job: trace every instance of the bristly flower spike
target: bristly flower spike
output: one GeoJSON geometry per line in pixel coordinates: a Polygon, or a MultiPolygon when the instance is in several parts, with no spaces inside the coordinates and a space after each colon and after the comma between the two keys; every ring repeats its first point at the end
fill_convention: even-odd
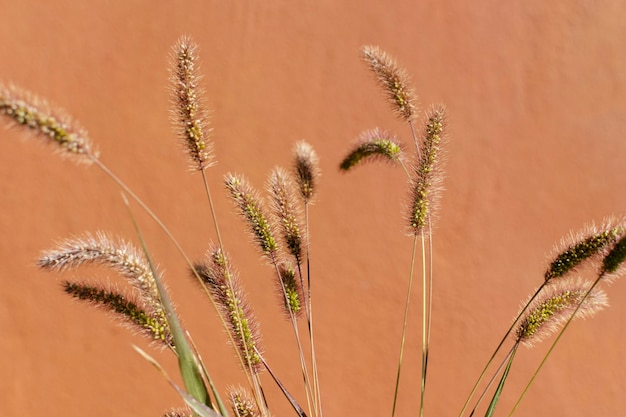
{"type": "Polygon", "coordinates": [[[13,86],[7,87],[0,83],[0,114],[12,124],[28,128],[34,135],[44,138],[65,156],[73,157],[77,161],[89,164],[98,158],[98,152],[93,149],[91,142],[85,129],[75,122],[60,109],[54,108],[44,100],[13,86]]]}
{"type": "Polygon", "coordinates": [[[261,250],[270,260],[274,261],[276,258],[278,247],[270,224],[265,213],[261,200],[257,193],[242,175],[232,174],[225,175],[225,185],[241,215],[243,216],[249,225],[250,231],[261,250]]]}
{"type": "Polygon", "coordinates": [[[151,312],[160,312],[164,314],[157,287],[151,270],[142,254],[131,244],[123,240],[115,241],[103,233],[96,233],[95,236],[90,234],[65,240],[56,249],[43,252],[36,264],[40,267],[47,270],[63,271],[76,268],[82,265],[89,264],[105,265],[113,269],[125,278],[133,286],[139,291],[145,304],[150,308],[151,312]]]}
{"type": "Polygon", "coordinates": [[[626,260],[626,234],[622,234],[618,241],[612,246],[611,250],[607,253],[602,262],[601,275],[606,281],[610,282],[624,273],[624,263],[626,260]]]}
{"type": "Polygon", "coordinates": [[[317,154],[311,145],[304,141],[300,141],[296,144],[294,152],[295,154],[294,168],[296,180],[302,199],[306,204],[311,203],[317,190],[317,184],[320,176],[319,161],[317,154]]]}
{"type": "Polygon", "coordinates": [[[411,183],[411,201],[408,221],[411,233],[416,235],[427,232],[430,228],[426,227],[431,220],[438,203],[440,188],[443,176],[441,150],[445,125],[445,107],[441,105],[430,110],[427,115],[427,121],[421,145],[419,160],[416,165],[411,183]]]}
{"type": "Polygon", "coordinates": [[[299,263],[302,259],[302,238],[300,230],[299,214],[296,207],[292,183],[287,172],[282,167],[275,167],[270,174],[268,182],[268,187],[272,200],[272,211],[276,219],[282,233],[282,237],[288,251],[295,259],[299,263]]]}
{"type": "Polygon", "coordinates": [[[396,61],[388,54],[376,46],[367,45],[361,48],[362,55],[364,60],[376,77],[386,92],[388,99],[397,115],[405,121],[410,121],[415,117],[416,96],[409,77],[406,71],[398,65],[396,61]]]}
{"type": "Polygon", "coordinates": [[[261,360],[257,352],[261,351],[259,346],[260,340],[260,333],[258,325],[246,300],[237,276],[232,272],[232,268],[226,257],[219,248],[212,248],[207,255],[207,261],[203,264],[195,265],[194,268],[211,293],[228,325],[232,338],[238,349],[246,365],[257,371],[261,369],[261,360]]]}
{"type": "Polygon", "coordinates": [[[301,282],[296,278],[296,273],[293,267],[284,263],[278,266],[281,281],[279,284],[277,291],[280,298],[285,309],[286,317],[291,319],[291,316],[298,317],[302,315],[302,305],[301,300],[303,300],[301,282]]]}
{"type": "Polygon", "coordinates": [[[199,85],[197,45],[187,36],[181,38],[175,46],[172,53],[171,90],[173,110],[173,122],[192,162],[192,169],[201,170],[215,163],[212,150],[212,143],[208,142],[209,129],[207,119],[207,114],[200,97],[202,93],[199,85]]]}
{"type": "Polygon", "coordinates": [[[231,403],[231,407],[235,416],[236,417],[260,417],[258,410],[254,402],[251,398],[249,394],[242,388],[236,388],[229,390],[228,395],[231,403]]]}
{"type": "Polygon", "coordinates": [[[582,230],[563,239],[557,247],[553,250],[554,254],[545,273],[545,281],[556,278],[560,278],[573,271],[584,262],[605,255],[617,241],[624,232],[624,221],[613,218],[609,218],[599,226],[592,224],[585,226],[582,230]]]}
{"type": "Polygon", "coordinates": [[[367,161],[378,160],[395,164],[401,163],[403,156],[403,147],[395,136],[388,132],[377,128],[360,133],[356,143],[352,149],[340,164],[341,171],[348,171],[360,163],[367,161]]]}
{"type": "Polygon", "coordinates": [[[588,318],[609,305],[605,292],[595,287],[583,301],[583,299],[591,287],[589,283],[578,280],[566,279],[568,280],[559,280],[545,287],[536,299],[530,304],[521,318],[513,334],[517,342],[528,347],[550,336],[566,323],[579,305],[575,318],[588,318]]]}
{"type": "Polygon", "coordinates": [[[122,294],[116,291],[104,288],[97,284],[93,285],[64,281],[63,286],[64,291],[69,295],[80,300],[88,302],[97,307],[101,307],[123,318],[128,323],[130,328],[145,336],[150,340],[159,342],[173,350],[175,350],[173,338],[168,326],[164,325],[164,317],[157,312],[150,313],[141,307],[143,301],[134,300],[130,296],[122,294]]]}

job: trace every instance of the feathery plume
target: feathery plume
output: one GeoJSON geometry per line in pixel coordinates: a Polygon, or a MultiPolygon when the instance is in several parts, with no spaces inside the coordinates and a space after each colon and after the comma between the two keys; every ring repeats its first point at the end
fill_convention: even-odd
{"type": "Polygon", "coordinates": [[[315,193],[317,190],[317,184],[320,173],[318,156],[311,145],[304,141],[300,141],[295,146],[294,155],[295,153],[294,170],[297,184],[301,195],[305,203],[311,203],[315,193]]]}
{"type": "Polygon", "coordinates": [[[236,417],[259,417],[260,415],[256,406],[254,402],[249,395],[245,389],[241,388],[234,388],[229,391],[228,395],[231,403],[231,407],[236,417]]]}
{"type": "Polygon", "coordinates": [[[376,129],[366,131],[360,134],[356,144],[353,148],[340,164],[340,169],[346,172],[361,162],[368,160],[380,160],[396,164],[401,162],[403,155],[403,151],[402,146],[396,137],[388,132],[376,129]]]}
{"type": "Polygon", "coordinates": [[[420,151],[420,157],[414,169],[414,175],[411,181],[411,203],[408,221],[412,234],[419,234],[427,231],[427,225],[432,216],[438,202],[440,185],[443,177],[440,151],[442,144],[445,125],[445,109],[442,105],[434,108],[428,112],[426,125],[420,151]]]}
{"type": "Polygon", "coordinates": [[[557,281],[545,287],[539,295],[526,310],[522,316],[513,333],[516,341],[528,347],[548,337],[562,327],[582,301],[575,318],[584,318],[589,317],[609,305],[604,291],[594,288],[584,300],[583,298],[590,288],[590,284],[579,280],[566,279],[557,281]]]}
{"type": "Polygon", "coordinates": [[[184,144],[188,154],[193,163],[192,168],[196,170],[202,170],[207,167],[211,166],[215,163],[212,150],[212,146],[207,137],[211,130],[208,126],[207,113],[200,98],[202,91],[199,86],[197,45],[188,37],[182,37],[174,47],[172,55],[171,88],[173,111],[173,121],[184,144]]]}
{"type": "Polygon", "coordinates": [[[232,336],[245,362],[255,370],[261,369],[261,359],[257,353],[260,349],[260,333],[257,322],[253,315],[237,277],[233,272],[226,257],[219,248],[212,248],[209,252],[205,263],[193,266],[200,277],[206,285],[217,304],[228,325],[232,336]]]}
{"type": "Polygon", "coordinates": [[[410,78],[405,70],[399,66],[393,58],[377,46],[368,45],[361,48],[362,55],[364,60],[385,90],[389,101],[399,117],[407,121],[412,120],[415,115],[415,106],[416,98],[415,93],[411,84],[410,78]]]}
{"type": "Polygon", "coordinates": [[[240,213],[246,220],[253,236],[260,248],[263,254],[273,260],[276,256],[278,247],[270,224],[265,213],[261,200],[258,194],[242,175],[232,174],[225,175],[225,184],[234,202],[240,213]]]}
{"type": "Polygon", "coordinates": [[[123,318],[130,328],[147,337],[151,340],[160,342],[171,349],[175,349],[172,335],[166,325],[166,321],[162,312],[156,312],[150,313],[140,306],[144,303],[133,299],[129,295],[125,295],[113,290],[104,288],[97,284],[93,285],[64,281],[63,286],[64,291],[69,295],[80,300],[88,302],[94,306],[103,308],[123,318]]]}
{"type": "Polygon", "coordinates": [[[289,317],[293,316],[298,317],[302,315],[302,306],[301,302],[302,298],[302,290],[300,282],[297,278],[294,268],[287,264],[283,263],[278,266],[281,281],[278,286],[278,293],[283,305],[285,309],[286,316],[289,317]]]}
{"type": "Polygon", "coordinates": [[[110,267],[126,279],[132,286],[136,288],[141,296],[142,302],[148,309],[149,313],[161,320],[161,325],[169,329],[154,277],[150,268],[141,254],[134,246],[123,240],[114,241],[104,233],[98,233],[94,236],[90,234],[65,240],[55,249],[44,252],[36,262],[39,267],[46,270],[63,271],[76,268],[82,265],[90,264],[103,265],[110,267]]]}
{"type": "Polygon", "coordinates": [[[605,255],[612,245],[618,240],[620,235],[624,232],[624,227],[623,220],[618,220],[614,218],[610,218],[604,221],[602,225],[598,226],[592,223],[576,233],[570,233],[570,235],[562,239],[560,243],[552,250],[554,254],[545,273],[545,281],[561,277],[573,271],[585,261],[589,260],[605,255]]]}
{"type": "Polygon", "coordinates": [[[275,167],[270,174],[268,182],[268,188],[272,197],[272,211],[280,226],[282,233],[282,237],[290,254],[296,259],[296,262],[300,262],[302,254],[302,238],[299,223],[299,216],[295,205],[293,187],[288,175],[286,171],[280,167],[275,167]]]}
{"type": "Polygon", "coordinates": [[[13,86],[6,87],[0,83],[0,114],[9,120],[12,124],[22,126],[30,130],[35,135],[44,138],[58,150],[64,156],[74,157],[77,161],[89,164],[98,157],[98,152],[93,149],[87,133],[79,124],[75,122],[60,109],[53,109],[46,101],[13,86]]]}

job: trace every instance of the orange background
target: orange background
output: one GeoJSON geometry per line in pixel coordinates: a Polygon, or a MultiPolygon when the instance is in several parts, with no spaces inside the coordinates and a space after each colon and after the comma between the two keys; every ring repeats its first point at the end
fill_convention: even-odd
{"type": "MultiPolygon", "coordinates": [[[[101,159],[143,197],[173,231],[194,259],[200,258],[214,236],[200,180],[190,173],[169,124],[167,83],[168,51],[181,34],[189,34],[201,45],[203,83],[211,109],[218,166],[208,171],[228,249],[237,265],[262,326],[266,356],[286,384],[303,401],[291,332],[275,306],[271,269],[262,265],[222,189],[222,175],[230,171],[243,172],[260,188],[273,165],[289,165],[293,143],[305,137],[320,154],[323,177],[312,218],[314,296],[317,343],[325,416],[390,415],[411,244],[401,231],[405,184],[401,170],[370,165],[344,176],[337,171],[339,161],[359,131],[377,126],[395,131],[408,143],[408,128],[395,119],[357,53],[362,44],[377,44],[395,56],[411,72],[422,106],[444,102],[450,111],[445,190],[435,234],[435,295],[426,416],[457,415],[476,377],[525,297],[540,284],[547,252],[563,235],[589,221],[624,212],[626,140],[626,7],[623,2],[377,1],[127,1],[5,1],[0,2],[0,79],[34,91],[69,111],[87,128],[101,151],[101,159]]],[[[132,350],[131,343],[148,348],[143,340],[112,324],[106,316],[62,295],[59,283],[63,278],[98,276],[106,280],[108,272],[88,270],[62,276],[40,272],[32,265],[40,251],[73,234],[100,229],[133,239],[134,233],[117,188],[94,167],[82,167],[63,160],[15,130],[3,130],[0,145],[0,255],[2,262],[0,309],[0,416],[157,416],[182,402],[161,376],[132,350]]],[[[554,353],[516,415],[526,416],[612,416],[625,414],[626,285],[622,279],[608,289],[612,307],[589,321],[575,323],[554,353]]],[[[163,234],[146,216],[138,215],[151,248],[163,269],[180,313],[195,338],[219,387],[243,382],[209,303],[188,277],[184,264],[163,234]]],[[[415,415],[418,405],[420,357],[419,288],[415,289],[398,415],[415,415]]],[[[549,343],[519,352],[498,411],[506,416],[549,343]]],[[[288,415],[291,411],[267,378],[268,395],[275,415],[288,415]]],[[[177,377],[175,364],[169,354],[150,351],[177,377]]]]}

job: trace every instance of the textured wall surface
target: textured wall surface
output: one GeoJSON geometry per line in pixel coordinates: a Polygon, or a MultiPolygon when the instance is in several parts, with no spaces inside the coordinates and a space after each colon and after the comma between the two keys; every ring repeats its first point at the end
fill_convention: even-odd
{"type": "MultiPolygon", "coordinates": [[[[201,257],[215,236],[199,176],[191,174],[170,125],[167,83],[169,49],[181,34],[190,34],[201,47],[203,82],[212,116],[218,165],[208,171],[225,239],[262,326],[266,356],[297,397],[304,402],[292,335],[276,306],[271,268],[261,263],[223,191],[222,176],[229,171],[243,172],[260,188],[273,165],[289,165],[293,143],[304,137],[318,150],[323,174],[318,200],[311,213],[315,322],[325,416],[384,416],[390,413],[412,242],[403,233],[402,211],[406,196],[404,173],[388,166],[367,165],[346,176],[337,171],[339,161],[359,131],[377,126],[396,132],[408,145],[411,131],[393,116],[358,54],[360,45],[377,44],[398,58],[412,75],[423,110],[432,103],[446,103],[449,117],[445,190],[434,237],[434,309],[426,416],[457,415],[473,383],[523,300],[541,283],[547,253],[562,236],[588,222],[626,211],[626,52],[626,6],[620,1],[525,2],[400,0],[386,2],[357,0],[281,1],[30,1],[14,2],[0,1],[0,79],[34,91],[67,110],[89,130],[103,161],[139,193],[170,228],[194,259],[201,257]]],[[[136,239],[118,188],[95,167],[76,166],[14,129],[0,130],[0,260],[0,416],[157,416],[182,402],[164,379],[131,349],[133,343],[148,349],[144,340],[111,323],[105,315],[68,299],[59,288],[61,279],[99,277],[123,285],[117,277],[97,268],[63,276],[37,271],[33,259],[57,240],[86,231],[102,230],[136,239]]],[[[612,306],[591,320],[576,322],[563,338],[516,415],[527,416],[612,416],[625,414],[626,283],[621,280],[607,288],[612,306]]],[[[244,382],[209,303],[188,276],[184,263],[160,230],[137,209],[139,220],[183,317],[220,388],[244,382]]],[[[415,415],[419,403],[420,335],[419,285],[415,287],[397,416],[415,415]]],[[[500,406],[501,416],[511,408],[549,344],[519,351],[500,406]]],[[[275,415],[286,416],[291,411],[267,377],[265,383],[275,415]]],[[[172,355],[151,351],[177,377],[172,355]]]]}

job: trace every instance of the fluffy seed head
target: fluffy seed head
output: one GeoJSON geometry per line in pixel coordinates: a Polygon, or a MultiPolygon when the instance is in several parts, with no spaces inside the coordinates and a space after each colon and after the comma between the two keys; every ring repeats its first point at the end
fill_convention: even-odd
{"type": "Polygon", "coordinates": [[[94,235],[88,234],[78,237],[67,239],[59,244],[56,249],[43,252],[37,262],[38,267],[48,270],[63,271],[76,268],[82,265],[89,264],[105,265],[113,269],[121,275],[133,286],[137,289],[152,310],[162,310],[159,294],[153,274],[143,255],[130,243],[120,239],[115,240],[103,233],[99,232],[94,235]]]}
{"type": "Polygon", "coordinates": [[[588,318],[608,305],[606,294],[601,290],[595,288],[584,298],[590,288],[590,284],[578,280],[566,279],[556,281],[552,284],[548,284],[526,310],[519,322],[514,333],[516,341],[529,347],[535,343],[548,337],[562,327],[580,303],[580,307],[575,318],[588,318]]]}
{"type": "Polygon", "coordinates": [[[8,123],[28,129],[34,135],[42,138],[53,146],[61,155],[72,157],[77,161],[89,164],[98,157],[98,152],[92,148],[92,145],[87,133],[79,124],[75,122],[60,109],[54,109],[44,100],[13,86],[8,87],[0,84],[0,114],[8,123]]]}
{"type": "Polygon", "coordinates": [[[301,141],[296,144],[294,152],[295,156],[294,167],[295,176],[301,196],[305,203],[311,203],[315,193],[317,190],[317,184],[320,173],[318,156],[311,145],[304,141],[301,141]]]}
{"type": "MultiPolygon", "coordinates": [[[[590,261],[606,255],[610,249],[624,231],[624,221],[613,218],[609,218],[599,226],[592,223],[576,233],[571,233],[566,237],[554,248],[549,265],[545,273],[545,280],[560,278],[573,271],[586,261],[590,261]]],[[[604,267],[612,268],[609,264],[604,267]]]]}
{"type": "Polygon", "coordinates": [[[388,99],[397,115],[404,120],[409,121],[415,116],[415,107],[416,97],[409,77],[406,71],[398,65],[392,57],[378,47],[369,45],[361,48],[363,59],[384,89],[388,99]]]}
{"type": "Polygon", "coordinates": [[[411,200],[408,221],[411,233],[416,235],[428,231],[427,225],[432,219],[438,203],[443,175],[441,151],[445,126],[445,107],[439,106],[430,110],[427,115],[427,120],[420,149],[420,157],[415,167],[411,182],[411,200]]]}
{"type": "Polygon", "coordinates": [[[64,281],[63,286],[65,293],[79,300],[85,301],[97,307],[103,308],[121,318],[128,324],[130,328],[145,336],[152,341],[156,341],[175,351],[172,335],[162,312],[149,312],[142,307],[143,301],[134,299],[129,295],[122,294],[114,290],[105,288],[97,284],[86,284],[64,281]]]}
{"type": "Polygon", "coordinates": [[[401,162],[403,157],[403,151],[402,146],[396,137],[390,133],[377,128],[375,129],[366,131],[360,134],[356,144],[340,164],[341,171],[347,171],[362,162],[372,160],[380,160],[397,164],[401,162]]]}
{"type": "Polygon", "coordinates": [[[261,359],[256,351],[260,351],[260,331],[251,309],[246,301],[246,297],[239,283],[237,276],[232,270],[226,257],[219,248],[213,248],[208,252],[206,262],[193,266],[211,293],[228,325],[230,332],[245,363],[256,370],[261,370],[261,359]]]}
{"type": "Polygon", "coordinates": [[[208,140],[208,136],[211,130],[208,126],[207,114],[201,99],[202,91],[199,86],[198,63],[197,45],[188,37],[182,37],[173,48],[171,78],[171,99],[173,107],[173,122],[191,160],[193,169],[201,170],[214,164],[212,145],[208,140]]]}
{"type": "Polygon", "coordinates": [[[261,200],[258,194],[242,175],[232,174],[225,175],[225,184],[227,189],[239,212],[244,218],[248,224],[250,231],[261,250],[264,255],[271,259],[276,257],[276,253],[278,248],[271,226],[268,220],[261,200]]]}
{"type": "Polygon", "coordinates": [[[279,265],[280,281],[278,291],[287,317],[291,317],[291,315],[297,317],[301,316],[302,310],[302,306],[301,302],[302,298],[302,290],[299,279],[297,279],[295,269],[290,265],[284,263],[279,265]]]}
{"type": "Polygon", "coordinates": [[[260,415],[256,406],[254,402],[248,392],[240,387],[229,390],[228,396],[230,400],[231,406],[235,417],[259,417],[260,415]]]}
{"type": "Polygon", "coordinates": [[[302,254],[302,238],[299,223],[299,214],[297,211],[292,183],[287,172],[282,167],[276,167],[271,171],[268,183],[268,187],[272,200],[272,211],[280,228],[283,240],[289,253],[299,262],[302,254]]]}

